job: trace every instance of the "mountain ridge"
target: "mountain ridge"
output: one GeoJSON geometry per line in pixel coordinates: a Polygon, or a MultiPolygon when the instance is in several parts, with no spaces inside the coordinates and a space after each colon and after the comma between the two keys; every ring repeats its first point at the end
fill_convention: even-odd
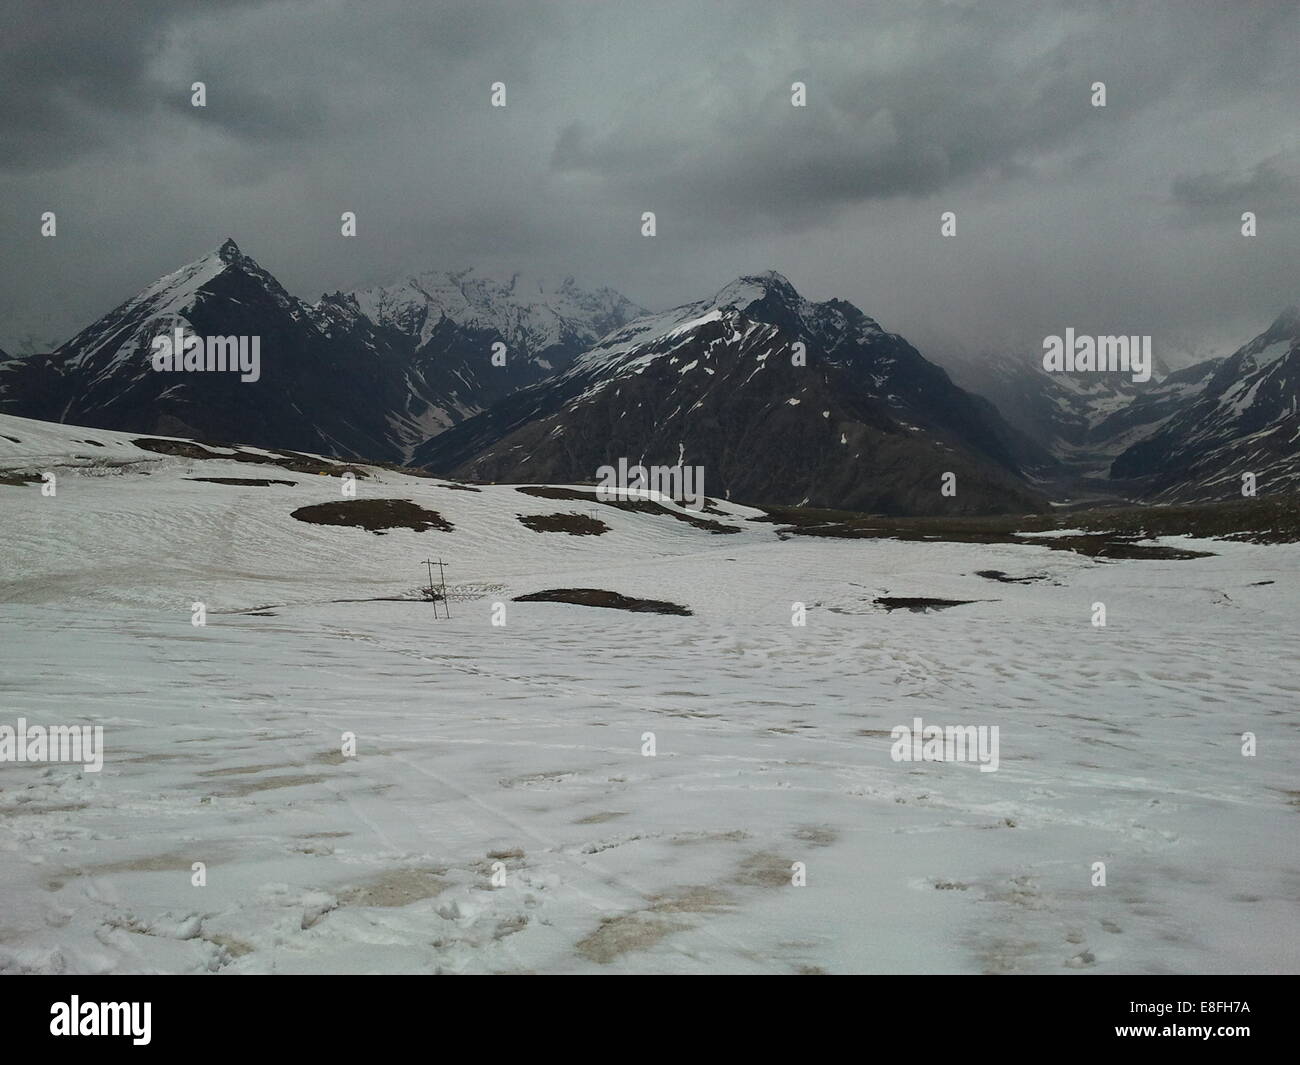
{"type": "Polygon", "coordinates": [[[1035,361],[1000,357],[950,373],[847,300],[809,301],[776,269],[740,274],[704,298],[654,313],[609,288],[583,289],[572,277],[542,278],[520,271],[428,270],[389,284],[326,294],[311,304],[291,294],[229,236],[210,252],[156,279],[48,353],[0,354],[0,410],[50,421],[247,443],[415,465],[477,479],[584,481],[612,458],[651,456],[655,465],[687,461],[712,468],[711,488],[759,502],[839,506],[888,512],[1041,507],[1045,497],[1193,501],[1231,495],[1238,472],[1254,472],[1269,489],[1300,487],[1295,391],[1300,385],[1300,307],[1288,305],[1268,328],[1233,353],[1170,371],[1158,364],[1152,382],[1136,385],[1123,375],[1047,375],[1035,361]],[[179,328],[185,335],[258,337],[266,379],[250,384],[228,374],[156,372],[151,363],[151,343],[179,328]],[[938,476],[957,473],[958,501],[935,495],[938,476]]]}
{"type": "Polygon", "coordinates": [[[1229,356],[1217,362],[1203,388],[1158,429],[1117,455],[1110,471],[1113,478],[1143,478],[1148,494],[1160,502],[1199,502],[1242,497],[1242,474],[1252,473],[1263,490],[1300,489],[1300,411],[1296,395],[1300,392],[1300,308],[1290,305],[1266,329],[1229,356]]]}
{"type": "Polygon", "coordinates": [[[846,301],[809,302],[777,271],[738,277],[709,298],[634,320],[577,358],[567,371],[528,389],[416,449],[412,462],[439,472],[485,480],[586,481],[614,455],[654,464],[704,464],[714,494],[744,501],[898,510],[1039,509],[1044,502],[1020,475],[1014,435],[988,403],[966,393],[902,339],[846,301]],[[939,492],[944,472],[958,474],[956,500],[939,492]]]}
{"type": "MultiPolygon", "coordinates": [[[[496,331],[460,325],[443,315],[422,346],[390,322],[374,322],[339,298],[309,304],[291,294],[229,236],[213,250],[151,282],[50,352],[0,363],[0,410],[53,421],[78,421],[90,426],[228,439],[384,461],[404,461],[416,444],[549,372],[549,368],[518,357],[501,368],[490,363],[496,331]],[[270,383],[233,390],[230,382],[210,375],[158,375],[151,366],[151,341],[177,329],[200,335],[258,335],[270,383]]],[[[636,306],[610,290],[601,290],[596,311],[620,321],[620,308],[636,306]]],[[[568,322],[569,331],[549,347],[580,348],[588,336],[568,322]]],[[[569,282],[565,297],[580,302],[584,294],[569,282]]]]}

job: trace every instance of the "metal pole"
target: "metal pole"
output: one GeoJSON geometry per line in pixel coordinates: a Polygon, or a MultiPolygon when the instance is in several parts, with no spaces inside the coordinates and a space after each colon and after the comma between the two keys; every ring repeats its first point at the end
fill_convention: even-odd
{"type": "Polygon", "coordinates": [[[448,620],[450,619],[449,602],[446,590],[444,564],[440,558],[438,562],[440,569],[441,587],[445,612],[448,620]]]}
{"type": "MultiPolygon", "coordinates": [[[[428,577],[429,581],[428,590],[429,596],[433,604],[435,613],[435,619],[437,616],[437,605],[436,590],[433,584],[432,577],[432,565],[434,564],[432,560],[425,560],[425,564],[428,569],[428,577]]],[[[445,580],[444,582],[444,606],[445,604],[445,580]]],[[[440,572],[442,564],[439,560],[440,572]]]]}

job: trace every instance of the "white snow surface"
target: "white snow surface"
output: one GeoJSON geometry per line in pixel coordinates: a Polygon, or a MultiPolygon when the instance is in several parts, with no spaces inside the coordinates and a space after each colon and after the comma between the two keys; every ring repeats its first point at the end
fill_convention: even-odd
{"type": "Polygon", "coordinates": [[[56,473],[56,497],[33,485],[0,484],[0,610],[6,695],[0,723],[103,725],[106,763],[98,775],[67,764],[0,763],[0,971],[37,973],[630,972],[1293,972],[1298,968],[1296,584],[1300,547],[1190,541],[1216,555],[1198,560],[1102,562],[1045,547],[779,537],[753,510],[720,502],[711,517],[745,531],[717,536],[670,518],[485,486],[478,492],[369,467],[356,498],[409,498],[454,523],[453,532],[369,531],[297,522],[293,508],[340,499],[340,479],[224,460],[188,460],[139,451],[125,434],[0,417],[0,470],[56,473]],[[913,721],[1000,726],[1000,767],[891,761],[889,729],[913,721]],[[521,593],[572,585],[689,605],[690,618],[511,600],[521,593]],[[424,580],[424,558],[447,561],[452,618],[435,620],[428,602],[340,602],[411,593],[424,580]],[[599,537],[532,532],[516,515],[593,510],[611,529],[599,537]],[[975,600],[938,613],[885,612],[872,604],[882,594],[975,600]],[[294,486],[233,487],[188,478],[280,477],[294,486]],[[977,568],[1045,578],[1023,586],[986,581],[977,568]],[[339,755],[342,733],[356,733],[357,757],[339,755]],[[1090,625],[1095,601],[1107,604],[1107,627],[1090,625]],[[1240,754],[1245,731],[1258,736],[1258,756],[1240,754]],[[807,605],[807,626],[791,625],[792,603],[807,605]],[[793,862],[806,864],[807,886],[790,884],[793,862]],[[1107,863],[1106,887],[1089,884],[1097,861],[1107,863]],[[206,603],[207,625],[191,625],[193,602],[206,603]],[[506,626],[490,624],[495,602],[506,603],[506,626]],[[193,862],[206,863],[206,886],[193,886],[193,862]]]}
{"type": "MultiPolygon", "coordinates": [[[[141,316],[142,320],[128,333],[118,333],[109,338],[115,350],[101,374],[110,372],[122,362],[135,356],[141,348],[147,349],[150,337],[177,327],[184,329],[189,325],[188,314],[193,310],[200,288],[214,279],[230,266],[215,251],[153,282],[125,304],[126,314],[141,316]]],[[[101,350],[98,344],[85,344],[70,364],[76,366],[83,365],[101,350]]]]}

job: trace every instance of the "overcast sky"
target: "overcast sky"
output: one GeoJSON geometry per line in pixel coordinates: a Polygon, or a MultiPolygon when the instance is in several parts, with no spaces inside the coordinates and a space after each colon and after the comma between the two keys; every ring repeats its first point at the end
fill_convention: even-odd
{"type": "Polygon", "coordinates": [[[523,269],[613,287],[652,309],[706,296],[739,274],[777,268],[810,298],[843,297],[939,359],[1019,347],[1039,351],[1048,332],[1153,333],[1157,352],[1176,363],[1233,349],[1300,297],[1299,4],[1286,2],[837,2],[594,0],[536,3],[304,0],[0,0],[0,345],[12,349],[25,332],[60,342],[159,276],[215,248],[227,235],[303,298],[437,268],[523,269]],[[358,212],[358,237],[339,236],[342,211],[358,212]],[[57,212],[58,237],[40,237],[41,212],[57,212]],[[940,237],[940,212],[957,212],[957,236],[940,237]],[[1257,211],[1259,236],[1242,237],[1240,214],[1257,211]],[[658,236],[641,237],[641,212],[657,212],[658,236]],[[206,82],[208,107],[191,107],[191,83],[206,82]],[[807,83],[807,107],[791,106],[791,82],[807,83]],[[1108,107],[1090,106],[1093,82],[1105,81],[1108,107]],[[507,85],[507,107],[489,105],[495,81],[507,85]]]}

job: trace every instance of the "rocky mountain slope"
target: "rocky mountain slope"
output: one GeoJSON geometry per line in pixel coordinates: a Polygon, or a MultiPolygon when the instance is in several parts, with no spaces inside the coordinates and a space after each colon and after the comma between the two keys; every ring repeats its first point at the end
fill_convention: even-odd
{"type": "Polygon", "coordinates": [[[1254,473],[1260,494],[1293,491],[1300,486],[1300,416],[1297,412],[1297,396],[1300,389],[1300,309],[1291,306],[1264,331],[1226,359],[1217,361],[1203,386],[1153,433],[1125,449],[1113,462],[1112,477],[1142,479],[1148,496],[1160,501],[1204,501],[1241,498],[1242,474],[1254,473]]]}
{"type": "Polygon", "coordinates": [[[570,276],[557,283],[516,273],[498,277],[465,270],[453,272],[427,272],[384,286],[323,296],[314,309],[336,331],[382,329],[399,335],[406,353],[411,399],[402,413],[421,430],[407,441],[411,446],[486,408],[521,388],[552,376],[607,333],[645,311],[612,289],[582,290],[570,276]]]}
{"type": "Polygon", "coordinates": [[[709,299],[637,319],[600,342],[555,379],[527,389],[416,450],[412,462],[478,479],[508,481],[591,481],[599,467],[626,457],[630,463],[703,465],[707,493],[740,500],[918,513],[1032,510],[1043,503],[1018,470],[1033,448],[985,401],[962,390],[907,343],[843,300],[814,303],[801,297],[784,277],[772,272],[738,279],[709,299]],[[939,488],[945,471],[957,474],[957,496],[942,496],[939,488]]]}
{"type": "Polygon", "coordinates": [[[0,411],[103,428],[179,434],[388,461],[403,461],[418,443],[552,371],[551,359],[560,364],[639,308],[607,289],[588,295],[567,280],[555,291],[502,286],[461,274],[435,285],[429,274],[403,289],[328,296],[312,307],[288,293],[270,273],[228,240],[214,251],[151,284],[50,353],[9,360],[0,365],[0,411]],[[153,341],[176,331],[201,336],[259,337],[260,377],[246,382],[231,372],[157,372],[152,363],[153,341]],[[492,366],[492,344],[501,339],[507,346],[506,367],[492,366]],[[416,307],[417,282],[425,303],[416,307]]]}

